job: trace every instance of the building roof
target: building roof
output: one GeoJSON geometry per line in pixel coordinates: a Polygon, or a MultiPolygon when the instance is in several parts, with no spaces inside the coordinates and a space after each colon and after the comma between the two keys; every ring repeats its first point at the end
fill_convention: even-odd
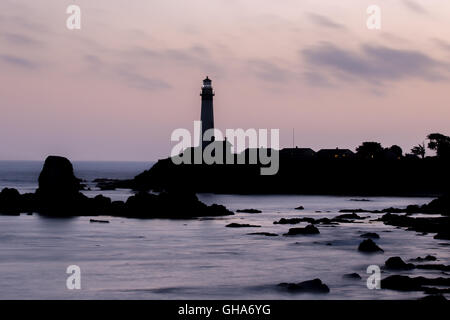
{"type": "Polygon", "coordinates": [[[320,157],[340,158],[342,157],[343,158],[353,156],[354,154],[355,153],[348,149],[341,149],[337,148],[335,149],[322,149],[317,152],[317,155],[320,157]]]}

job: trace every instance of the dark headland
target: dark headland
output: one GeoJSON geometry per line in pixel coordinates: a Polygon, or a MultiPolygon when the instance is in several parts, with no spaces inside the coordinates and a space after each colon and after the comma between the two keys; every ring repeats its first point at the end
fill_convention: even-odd
{"type": "MultiPolygon", "coordinates": [[[[439,134],[428,135],[430,149],[437,152],[435,156],[425,156],[425,145],[419,145],[413,148],[410,153],[404,154],[401,148],[396,145],[386,148],[375,142],[365,142],[353,152],[347,149],[325,149],[315,152],[308,148],[286,148],[279,151],[279,171],[274,175],[260,175],[261,164],[185,164],[175,165],[171,158],[159,160],[154,166],[138,175],[133,180],[119,181],[103,181],[99,186],[105,189],[120,187],[130,188],[138,191],[165,190],[175,187],[197,193],[260,194],[303,194],[381,196],[438,196],[448,192],[450,187],[450,137],[439,134]]],[[[251,150],[247,149],[243,153],[248,163],[251,150]]],[[[239,155],[234,155],[236,160],[239,155]]],[[[261,149],[257,149],[258,155],[261,149]]]]}

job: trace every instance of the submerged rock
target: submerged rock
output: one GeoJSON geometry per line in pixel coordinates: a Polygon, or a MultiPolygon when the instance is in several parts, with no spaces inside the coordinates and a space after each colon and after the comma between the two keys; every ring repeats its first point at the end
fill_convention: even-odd
{"type": "Polygon", "coordinates": [[[106,224],[111,223],[107,220],[102,220],[90,219],[90,222],[93,223],[102,223],[106,224]]]}
{"type": "Polygon", "coordinates": [[[357,273],[348,273],[350,274],[345,274],[344,273],[343,278],[350,279],[352,279],[359,280],[363,278],[357,273]]]}
{"type": "Polygon", "coordinates": [[[428,255],[423,258],[422,257],[418,257],[414,259],[410,259],[410,261],[417,262],[431,261],[435,261],[438,259],[434,256],[428,255]]]}
{"type": "Polygon", "coordinates": [[[367,240],[362,241],[359,246],[358,249],[359,251],[364,252],[372,253],[373,252],[384,252],[384,250],[380,248],[377,244],[370,239],[365,239],[367,240]]]}
{"type": "Polygon", "coordinates": [[[345,214],[336,216],[335,219],[365,219],[365,217],[362,217],[356,214],[357,213],[352,213],[350,214],[345,214]]]}
{"type": "Polygon", "coordinates": [[[416,267],[417,269],[430,270],[447,271],[450,271],[450,265],[436,264],[426,264],[424,265],[416,265],[416,267]]]}
{"type": "Polygon", "coordinates": [[[363,233],[365,234],[360,235],[360,237],[374,239],[378,239],[381,237],[376,233],[363,233]]]}
{"type": "Polygon", "coordinates": [[[247,235],[256,235],[267,236],[271,237],[278,236],[278,234],[266,232],[256,232],[254,233],[250,233],[247,235]]]}
{"type": "Polygon", "coordinates": [[[447,302],[448,300],[441,294],[433,294],[424,297],[420,299],[421,301],[438,302],[447,302]]]}
{"type": "Polygon", "coordinates": [[[405,263],[400,257],[391,257],[385,262],[385,266],[387,269],[396,270],[410,270],[415,268],[414,264],[409,263],[405,263]]]}
{"type": "Polygon", "coordinates": [[[289,291],[295,293],[329,293],[330,291],[329,287],[325,284],[319,279],[315,279],[311,280],[298,283],[281,283],[277,286],[284,288],[285,288],[289,291]]]}
{"type": "Polygon", "coordinates": [[[381,280],[381,289],[389,289],[403,291],[423,291],[427,289],[426,285],[427,286],[450,286],[450,278],[446,278],[438,277],[440,278],[411,277],[399,275],[393,275],[381,280]]]}
{"type": "Polygon", "coordinates": [[[313,225],[309,225],[304,228],[290,228],[288,232],[289,233],[283,234],[284,236],[301,235],[309,235],[318,234],[320,233],[318,229],[314,226],[313,225]]]}
{"type": "Polygon", "coordinates": [[[440,232],[436,234],[433,238],[435,239],[444,240],[450,240],[450,231],[442,231],[444,232],[440,232]]]}
{"type": "Polygon", "coordinates": [[[248,213],[253,214],[262,213],[262,211],[261,210],[253,209],[241,209],[236,211],[239,213],[248,213]]]}
{"type": "Polygon", "coordinates": [[[312,218],[305,217],[303,218],[282,218],[278,221],[274,221],[273,224],[297,224],[302,222],[315,223],[316,221],[316,220],[312,218]]]}
{"type": "Polygon", "coordinates": [[[256,228],[262,227],[258,225],[244,224],[235,223],[231,223],[227,225],[226,226],[226,227],[231,228],[254,228],[258,227],[256,228]]]}

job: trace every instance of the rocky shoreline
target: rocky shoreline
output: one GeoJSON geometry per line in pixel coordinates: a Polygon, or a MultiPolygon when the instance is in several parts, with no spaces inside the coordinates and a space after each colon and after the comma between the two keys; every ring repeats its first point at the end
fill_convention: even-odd
{"type": "Polygon", "coordinates": [[[61,157],[51,156],[46,159],[42,172],[39,177],[39,187],[35,193],[20,194],[16,189],[3,189],[0,193],[0,214],[7,215],[19,215],[23,213],[37,213],[48,216],[59,217],[84,216],[97,216],[104,215],[131,218],[157,218],[186,219],[198,217],[234,215],[234,213],[228,210],[224,206],[215,204],[208,206],[201,202],[194,193],[174,188],[157,194],[141,192],[130,197],[125,201],[113,201],[109,198],[99,195],[94,198],[89,198],[81,193],[82,187],[81,180],[75,177],[72,165],[68,159],[61,157]]]}

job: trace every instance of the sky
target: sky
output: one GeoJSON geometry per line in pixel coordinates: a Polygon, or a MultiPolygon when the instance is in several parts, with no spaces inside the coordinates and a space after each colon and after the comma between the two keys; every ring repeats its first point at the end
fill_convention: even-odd
{"type": "Polygon", "coordinates": [[[280,146],[292,147],[292,130],[295,129],[295,146],[317,149],[338,147],[354,149],[363,141],[378,141],[387,147],[397,143],[407,152],[433,132],[450,133],[450,2],[442,0],[207,0],[38,0],[0,0],[0,160],[42,160],[49,154],[61,155],[73,160],[151,161],[168,156],[176,143],[170,141],[171,132],[179,127],[193,130],[193,122],[200,117],[200,88],[206,75],[212,79],[216,94],[214,102],[215,126],[221,130],[237,128],[280,129],[280,146]],[[68,30],[66,8],[73,3],[81,7],[81,30],[68,30]],[[381,7],[381,30],[369,30],[366,26],[368,6],[373,4],[381,7]]]}

